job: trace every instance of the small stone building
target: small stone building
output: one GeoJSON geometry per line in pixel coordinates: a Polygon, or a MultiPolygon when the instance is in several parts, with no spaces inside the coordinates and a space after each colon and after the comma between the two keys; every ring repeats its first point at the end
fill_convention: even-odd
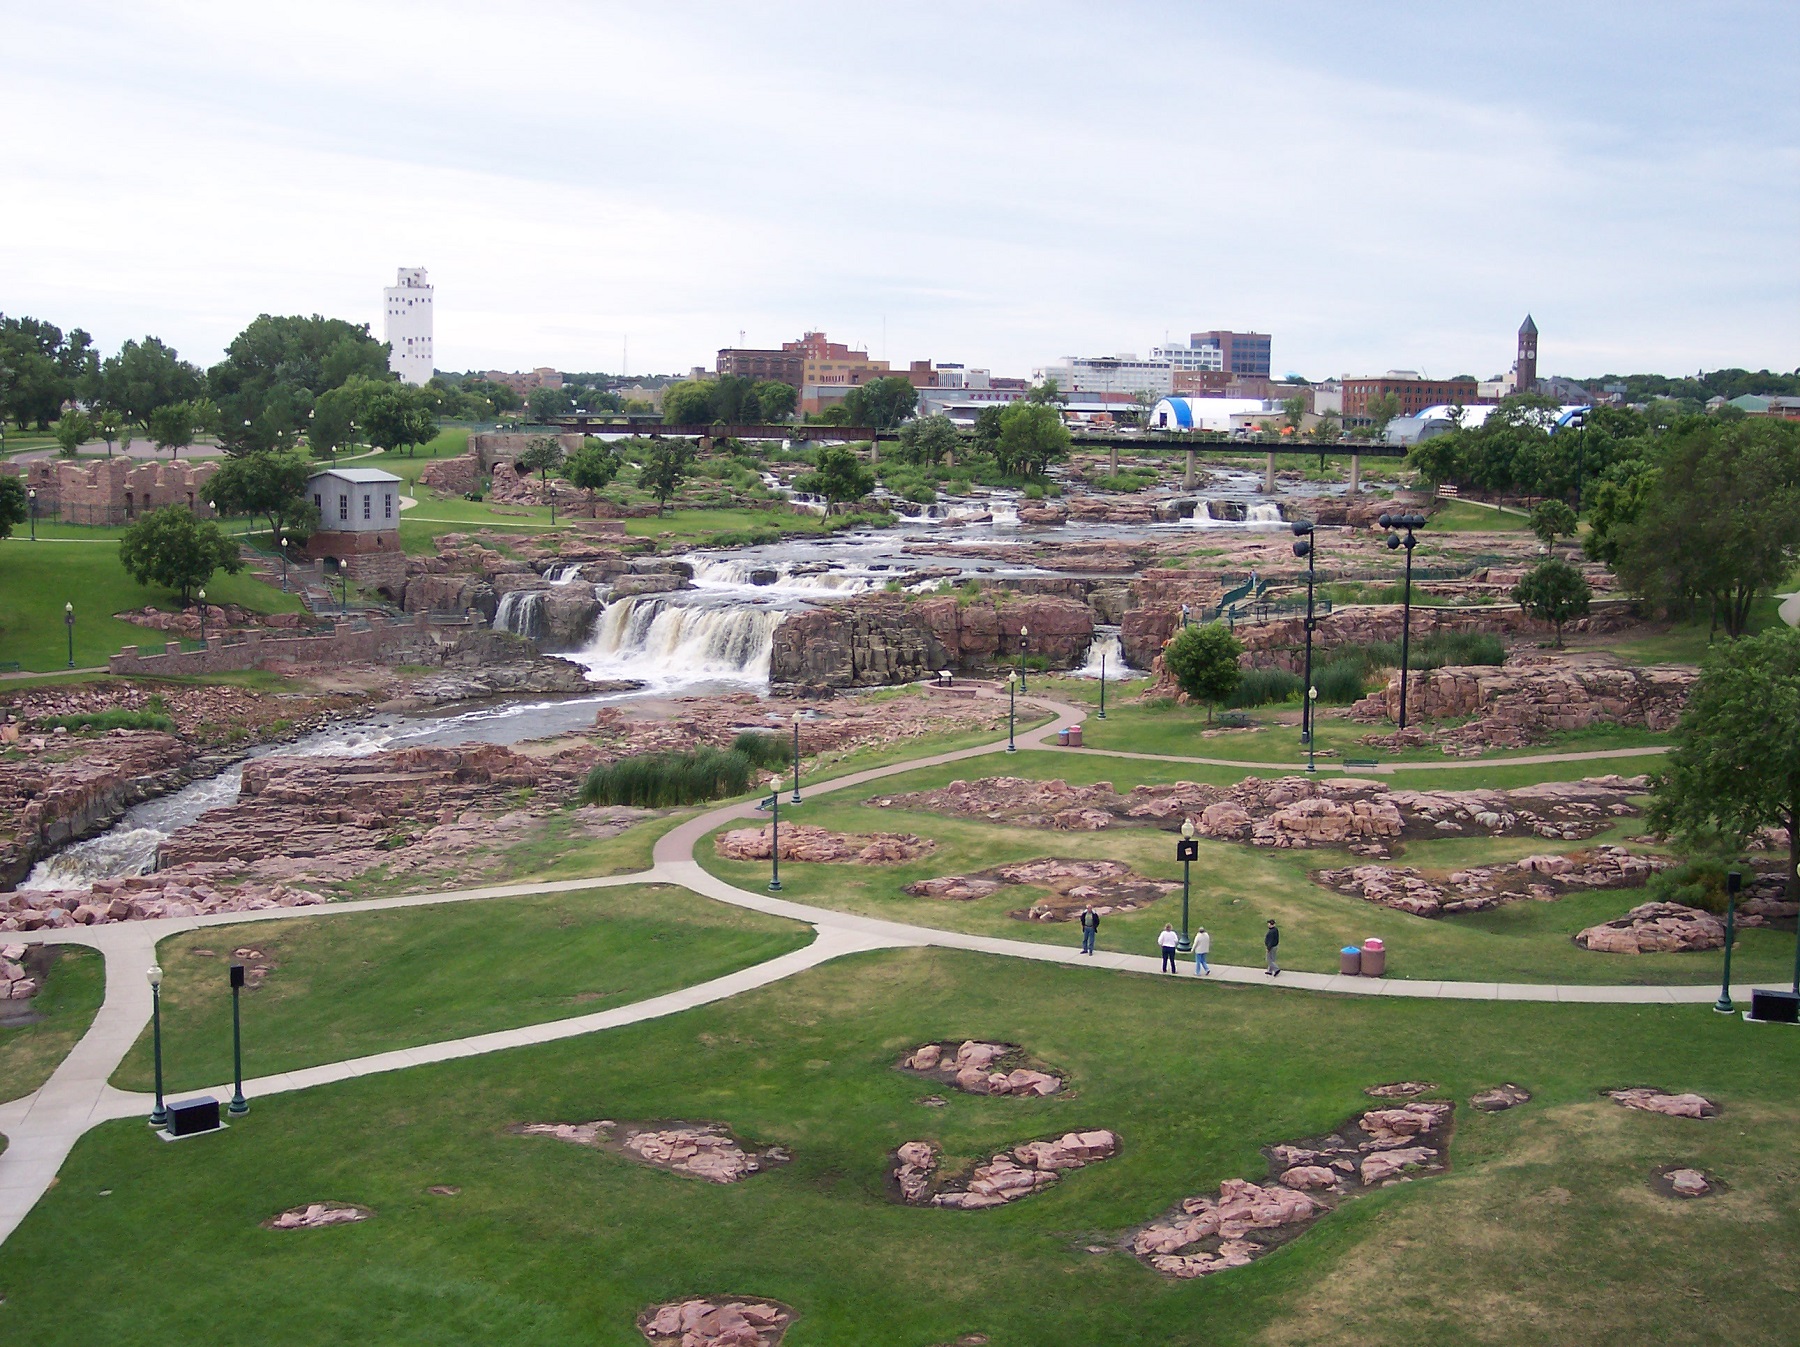
{"type": "Polygon", "coordinates": [[[357,583],[376,588],[391,586],[396,594],[405,578],[405,562],[398,531],[401,514],[401,477],[378,469],[335,467],[316,472],[308,481],[307,491],[319,514],[319,527],[306,544],[307,556],[345,568],[357,583]]]}

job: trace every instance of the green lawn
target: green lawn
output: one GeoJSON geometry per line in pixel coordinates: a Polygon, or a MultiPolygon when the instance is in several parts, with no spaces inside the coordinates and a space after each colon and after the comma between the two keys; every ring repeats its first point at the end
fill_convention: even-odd
{"type": "MultiPolygon", "coordinates": [[[[708,980],[802,947],[812,938],[805,926],[714,903],[668,886],[645,885],[198,930],[162,941],[165,1070],[171,1092],[230,1079],[230,1010],[226,973],[234,948],[255,947],[275,966],[263,986],[244,995],[245,1071],[251,1077],[383,1051],[598,1011],[708,980]]],[[[152,1079],[148,1030],[115,1074],[120,1088],[149,1089],[152,1079]]]]}
{"type": "MultiPolygon", "coordinates": [[[[57,525],[40,527],[40,542],[17,536],[0,543],[0,661],[18,661],[25,669],[47,671],[65,668],[69,659],[64,603],[75,604],[74,661],[78,667],[98,665],[124,645],[160,646],[165,634],[116,620],[111,614],[150,605],[172,612],[180,606],[172,592],[138,584],[119,563],[117,538],[122,530],[57,525]]],[[[246,572],[233,576],[217,574],[206,587],[211,604],[235,604],[258,612],[292,612],[301,609],[299,597],[265,585],[246,572]]]]}
{"type": "Polygon", "coordinates": [[[39,1088],[89,1026],[104,996],[104,965],[99,953],[76,946],[59,946],[45,984],[29,1005],[41,1017],[36,1023],[0,1028],[0,1103],[25,1095],[39,1088]]]}
{"type": "Polygon", "coordinates": [[[1529,519],[1525,516],[1508,510],[1504,511],[1465,501],[1442,502],[1439,508],[1431,514],[1428,528],[1442,532],[1468,532],[1525,531],[1529,529],[1529,519]]]}
{"type": "Polygon", "coordinates": [[[707,1292],[776,1298],[800,1312],[784,1347],[923,1347],[980,1332],[996,1347],[1180,1347],[1280,1343],[1382,1344],[1788,1343],[1800,1233],[1800,1180],[1791,1161],[1800,1038],[1696,1009],[1366,1001],[1052,967],[915,949],[846,959],[730,1002],[608,1033],[268,1098],[223,1134],[168,1146],[131,1120],[90,1132],[0,1256],[8,1339],[51,1347],[191,1342],[640,1345],[634,1318],[650,1303],[707,1292]],[[1115,1247],[1132,1227],[1231,1177],[1265,1178],[1261,1146],[1323,1133],[1370,1104],[1363,1087],[1400,1078],[1437,1081],[1459,1103],[1448,1174],[1359,1197],[1253,1266],[1188,1284],[1167,1282],[1115,1247]],[[956,1160],[1073,1126],[1116,1129],[1122,1153],[1014,1206],[978,1214],[902,1208],[883,1191],[889,1153],[903,1140],[932,1137],[956,1160]],[[507,1133],[514,1122],[716,1118],[757,1143],[791,1147],[793,1163],[729,1188],[653,1171],[600,1151],[507,1133]],[[912,1044],[969,1035],[1015,1041],[1071,1076],[1067,1096],[1034,1101],[948,1095],[944,1108],[920,1108],[926,1088],[891,1065],[912,1044]],[[1711,1123],[1626,1112],[1597,1092],[1634,1083],[1705,1092],[1726,1111],[1711,1123]],[[364,1224],[310,1232],[269,1232],[259,1223],[291,1205],[325,1199],[363,1203],[376,1214],[364,1224]],[[1684,1205],[1651,1192],[1651,1170],[1676,1161],[1710,1170],[1731,1185],[1723,1195],[1684,1205]],[[1467,1110],[1470,1093],[1505,1080],[1528,1087],[1532,1103],[1492,1117],[1467,1110]],[[70,1255],[79,1256],[82,1295],[69,1295],[70,1255]]]}

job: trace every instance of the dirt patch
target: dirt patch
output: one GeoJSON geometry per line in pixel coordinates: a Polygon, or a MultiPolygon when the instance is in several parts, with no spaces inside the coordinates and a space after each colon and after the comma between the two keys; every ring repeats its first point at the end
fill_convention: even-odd
{"type": "Polygon", "coordinates": [[[1020,1143],[956,1175],[943,1172],[941,1151],[935,1143],[923,1140],[905,1143],[891,1155],[890,1193],[902,1204],[973,1210],[1008,1204],[1059,1182],[1062,1171],[1082,1168],[1117,1155],[1119,1144],[1117,1135],[1102,1128],[1020,1143]]]}
{"type": "Polygon", "coordinates": [[[1150,1267],[1178,1280],[1199,1277],[1246,1265],[1301,1233],[1338,1203],[1378,1187],[1387,1187],[1446,1170],[1454,1104],[1446,1101],[1403,1105],[1366,1111],[1329,1135],[1267,1147],[1271,1178],[1262,1185],[1239,1179],[1226,1179],[1216,1194],[1186,1198],[1169,1212],[1128,1235],[1125,1246],[1150,1267]]]}
{"type": "Polygon", "coordinates": [[[969,1040],[927,1043],[902,1056],[897,1068],[968,1093],[982,1095],[1047,1096],[1059,1092],[1065,1084],[1065,1075],[1030,1057],[1020,1045],[969,1040]]]}
{"type": "Polygon", "coordinates": [[[263,1222],[264,1228],[275,1230],[313,1229],[359,1222],[371,1219],[375,1213],[370,1209],[359,1205],[334,1201],[323,1201],[290,1208],[263,1222]]]}
{"type": "Polygon", "coordinates": [[[650,1167],[722,1184],[739,1182],[766,1169],[789,1163],[792,1154],[778,1145],[757,1149],[745,1145],[724,1124],[676,1121],[638,1123],[600,1120],[586,1123],[521,1123],[508,1130],[517,1135],[546,1137],[609,1151],[650,1167]]]}
{"type": "Polygon", "coordinates": [[[677,1344],[681,1347],[776,1347],[798,1314],[784,1303],[760,1298],[713,1296],[651,1305],[638,1316],[637,1327],[652,1344],[677,1344]]]}

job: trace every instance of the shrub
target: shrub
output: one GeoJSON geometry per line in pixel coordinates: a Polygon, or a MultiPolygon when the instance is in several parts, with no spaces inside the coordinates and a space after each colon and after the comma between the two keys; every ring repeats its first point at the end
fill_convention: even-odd
{"type": "Polygon", "coordinates": [[[1343,659],[1314,670],[1314,685],[1318,691],[1318,701],[1325,704],[1346,705],[1360,699],[1366,692],[1367,671],[1356,661],[1343,659]]]}
{"type": "Polygon", "coordinates": [[[1285,702],[1299,696],[1303,690],[1303,681],[1299,676],[1282,669],[1267,669],[1253,668],[1242,672],[1236,691],[1227,700],[1225,705],[1235,708],[1251,708],[1269,704],[1285,702]]]}
{"type": "Polygon", "coordinates": [[[117,729],[175,731],[176,725],[172,718],[158,708],[145,710],[110,709],[105,711],[39,718],[34,723],[37,728],[51,730],[59,727],[69,732],[87,730],[102,732],[117,729]]]}
{"type": "Polygon", "coordinates": [[[695,751],[643,754],[595,767],[584,781],[579,798],[585,804],[615,804],[657,808],[685,805],[741,794],[751,788],[756,767],[743,752],[704,747],[695,751]]]}
{"type": "Polygon", "coordinates": [[[729,751],[742,754],[753,766],[765,769],[789,765],[793,756],[791,740],[788,735],[777,732],[764,732],[749,730],[739,733],[731,744],[729,751]]]}
{"type": "Polygon", "coordinates": [[[1735,866],[1727,858],[1699,856],[1673,867],[1653,874],[1646,884],[1646,901],[1678,903],[1723,915],[1727,906],[1726,875],[1731,868],[1739,868],[1747,879],[1752,877],[1746,867],[1735,866]]]}

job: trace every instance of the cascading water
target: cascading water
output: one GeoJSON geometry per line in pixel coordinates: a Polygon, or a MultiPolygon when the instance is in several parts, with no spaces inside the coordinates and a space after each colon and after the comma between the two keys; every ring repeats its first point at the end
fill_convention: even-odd
{"type": "Polygon", "coordinates": [[[586,667],[594,680],[638,680],[652,691],[668,691],[694,684],[719,683],[761,687],[768,681],[774,632],[786,613],[779,608],[728,602],[686,602],[666,594],[621,599],[607,605],[596,622],[594,635],[585,649],[562,656],[586,667]]]}
{"type": "Polygon", "coordinates": [[[554,567],[546,573],[546,578],[551,585],[560,587],[572,584],[581,578],[582,563],[569,563],[554,567]]]}
{"type": "Polygon", "coordinates": [[[1109,679],[1123,679],[1140,676],[1139,672],[1128,665],[1124,656],[1118,627],[1096,627],[1094,638],[1089,647],[1085,664],[1080,668],[1072,671],[1073,676],[1097,679],[1101,676],[1103,658],[1105,675],[1109,679]]]}
{"type": "Polygon", "coordinates": [[[766,593],[775,593],[847,596],[864,592],[885,582],[886,577],[876,577],[866,572],[843,569],[795,571],[794,563],[787,561],[761,561],[729,557],[692,559],[694,584],[701,589],[753,589],[766,593]]]}
{"type": "Polygon", "coordinates": [[[1268,502],[1251,503],[1247,508],[1246,521],[1249,525],[1281,525],[1284,521],[1280,504],[1268,502]]]}
{"type": "Polygon", "coordinates": [[[494,629],[506,631],[521,637],[536,638],[543,634],[542,612],[545,596],[544,591],[514,590],[501,596],[493,623],[494,629]]]}

